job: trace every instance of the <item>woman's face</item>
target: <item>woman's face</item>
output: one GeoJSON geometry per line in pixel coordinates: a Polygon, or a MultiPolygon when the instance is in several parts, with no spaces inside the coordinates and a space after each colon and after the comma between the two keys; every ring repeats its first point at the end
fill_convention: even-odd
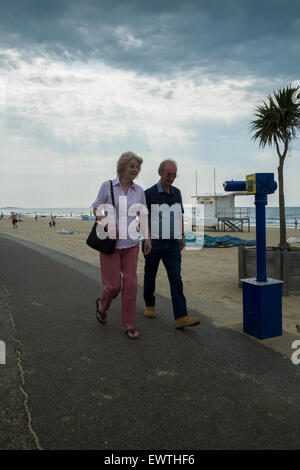
{"type": "Polygon", "coordinates": [[[138,162],[134,159],[132,159],[129,163],[125,169],[124,176],[124,177],[129,179],[131,180],[135,179],[139,172],[139,166],[138,162]]]}

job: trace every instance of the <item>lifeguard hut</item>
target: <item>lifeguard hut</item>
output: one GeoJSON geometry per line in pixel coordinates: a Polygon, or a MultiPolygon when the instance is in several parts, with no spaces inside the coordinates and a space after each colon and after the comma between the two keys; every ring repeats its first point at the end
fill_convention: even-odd
{"type": "Polygon", "coordinates": [[[206,230],[217,231],[224,231],[222,232],[230,231],[243,232],[245,226],[248,227],[248,231],[250,231],[250,219],[249,208],[241,208],[235,206],[235,197],[240,196],[245,196],[245,192],[226,192],[228,193],[216,194],[211,194],[195,195],[191,197],[196,199],[196,203],[204,206],[204,227],[206,230]]]}

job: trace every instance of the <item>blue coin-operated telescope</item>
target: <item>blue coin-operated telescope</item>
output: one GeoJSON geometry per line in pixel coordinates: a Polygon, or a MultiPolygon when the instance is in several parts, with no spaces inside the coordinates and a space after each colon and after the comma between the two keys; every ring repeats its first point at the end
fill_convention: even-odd
{"type": "Polygon", "coordinates": [[[256,214],[256,255],[257,269],[256,278],[242,279],[243,285],[243,318],[244,332],[260,339],[264,339],[282,335],[282,281],[269,278],[267,278],[266,267],[266,222],[265,207],[267,203],[267,195],[275,192],[277,188],[273,173],[257,173],[246,176],[246,181],[227,181],[223,184],[225,191],[245,191],[246,194],[255,196],[256,214]]]}

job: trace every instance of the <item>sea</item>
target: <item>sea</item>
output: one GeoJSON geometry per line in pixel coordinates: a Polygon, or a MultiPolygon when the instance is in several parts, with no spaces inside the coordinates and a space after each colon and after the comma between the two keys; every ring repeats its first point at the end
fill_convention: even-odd
{"type": "MultiPolygon", "coordinates": [[[[82,215],[92,215],[92,208],[88,207],[76,207],[54,208],[36,208],[14,207],[0,207],[0,214],[2,213],[6,216],[10,216],[11,212],[15,212],[22,217],[35,217],[36,213],[40,217],[48,217],[52,215],[58,218],[75,219],[81,219],[82,215]]],[[[266,225],[269,227],[279,227],[279,207],[270,207],[266,206],[266,225]]],[[[300,207],[285,207],[286,221],[286,227],[294,227],[295,217],[298,221],[300,227],[300,207]]],[[[255,225],[255,207],[236,207],[237,214],[248,214],[251,225],[255,225]]],[[[185,221],[191,223],[192,217],[191,208],[187,207],[185,211],[185,221]]]]}
{"type": "MultiPolygon", "coordinates": [[[[266,207],[266,225],[269,227],[280,227],[279,211],[279,207],[266,207]]],[[[286,227],[291,227],[291,228],[295,226],[295,217],[300,225],[300,207],[293,207],[285,206],[286,227]]],[[[250,221],[250,225],[256,225],[255,220],[255,207],[251,207],[249,208],[244,208],[248,210],[250,221]]]]}

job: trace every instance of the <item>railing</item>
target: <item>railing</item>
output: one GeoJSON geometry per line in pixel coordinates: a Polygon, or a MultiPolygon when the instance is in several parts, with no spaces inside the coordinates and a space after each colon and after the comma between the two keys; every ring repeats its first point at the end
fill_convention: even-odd
{"type": "Polygon", "coordinates": [[[232,208],[219,208],[217,211],[217,217],[220,218],[232,218],[230,219],[239,218],[237,219],[245,218],[249,218],[250,216],[250,208],[239,208],[236,207],[232,208]]]}

